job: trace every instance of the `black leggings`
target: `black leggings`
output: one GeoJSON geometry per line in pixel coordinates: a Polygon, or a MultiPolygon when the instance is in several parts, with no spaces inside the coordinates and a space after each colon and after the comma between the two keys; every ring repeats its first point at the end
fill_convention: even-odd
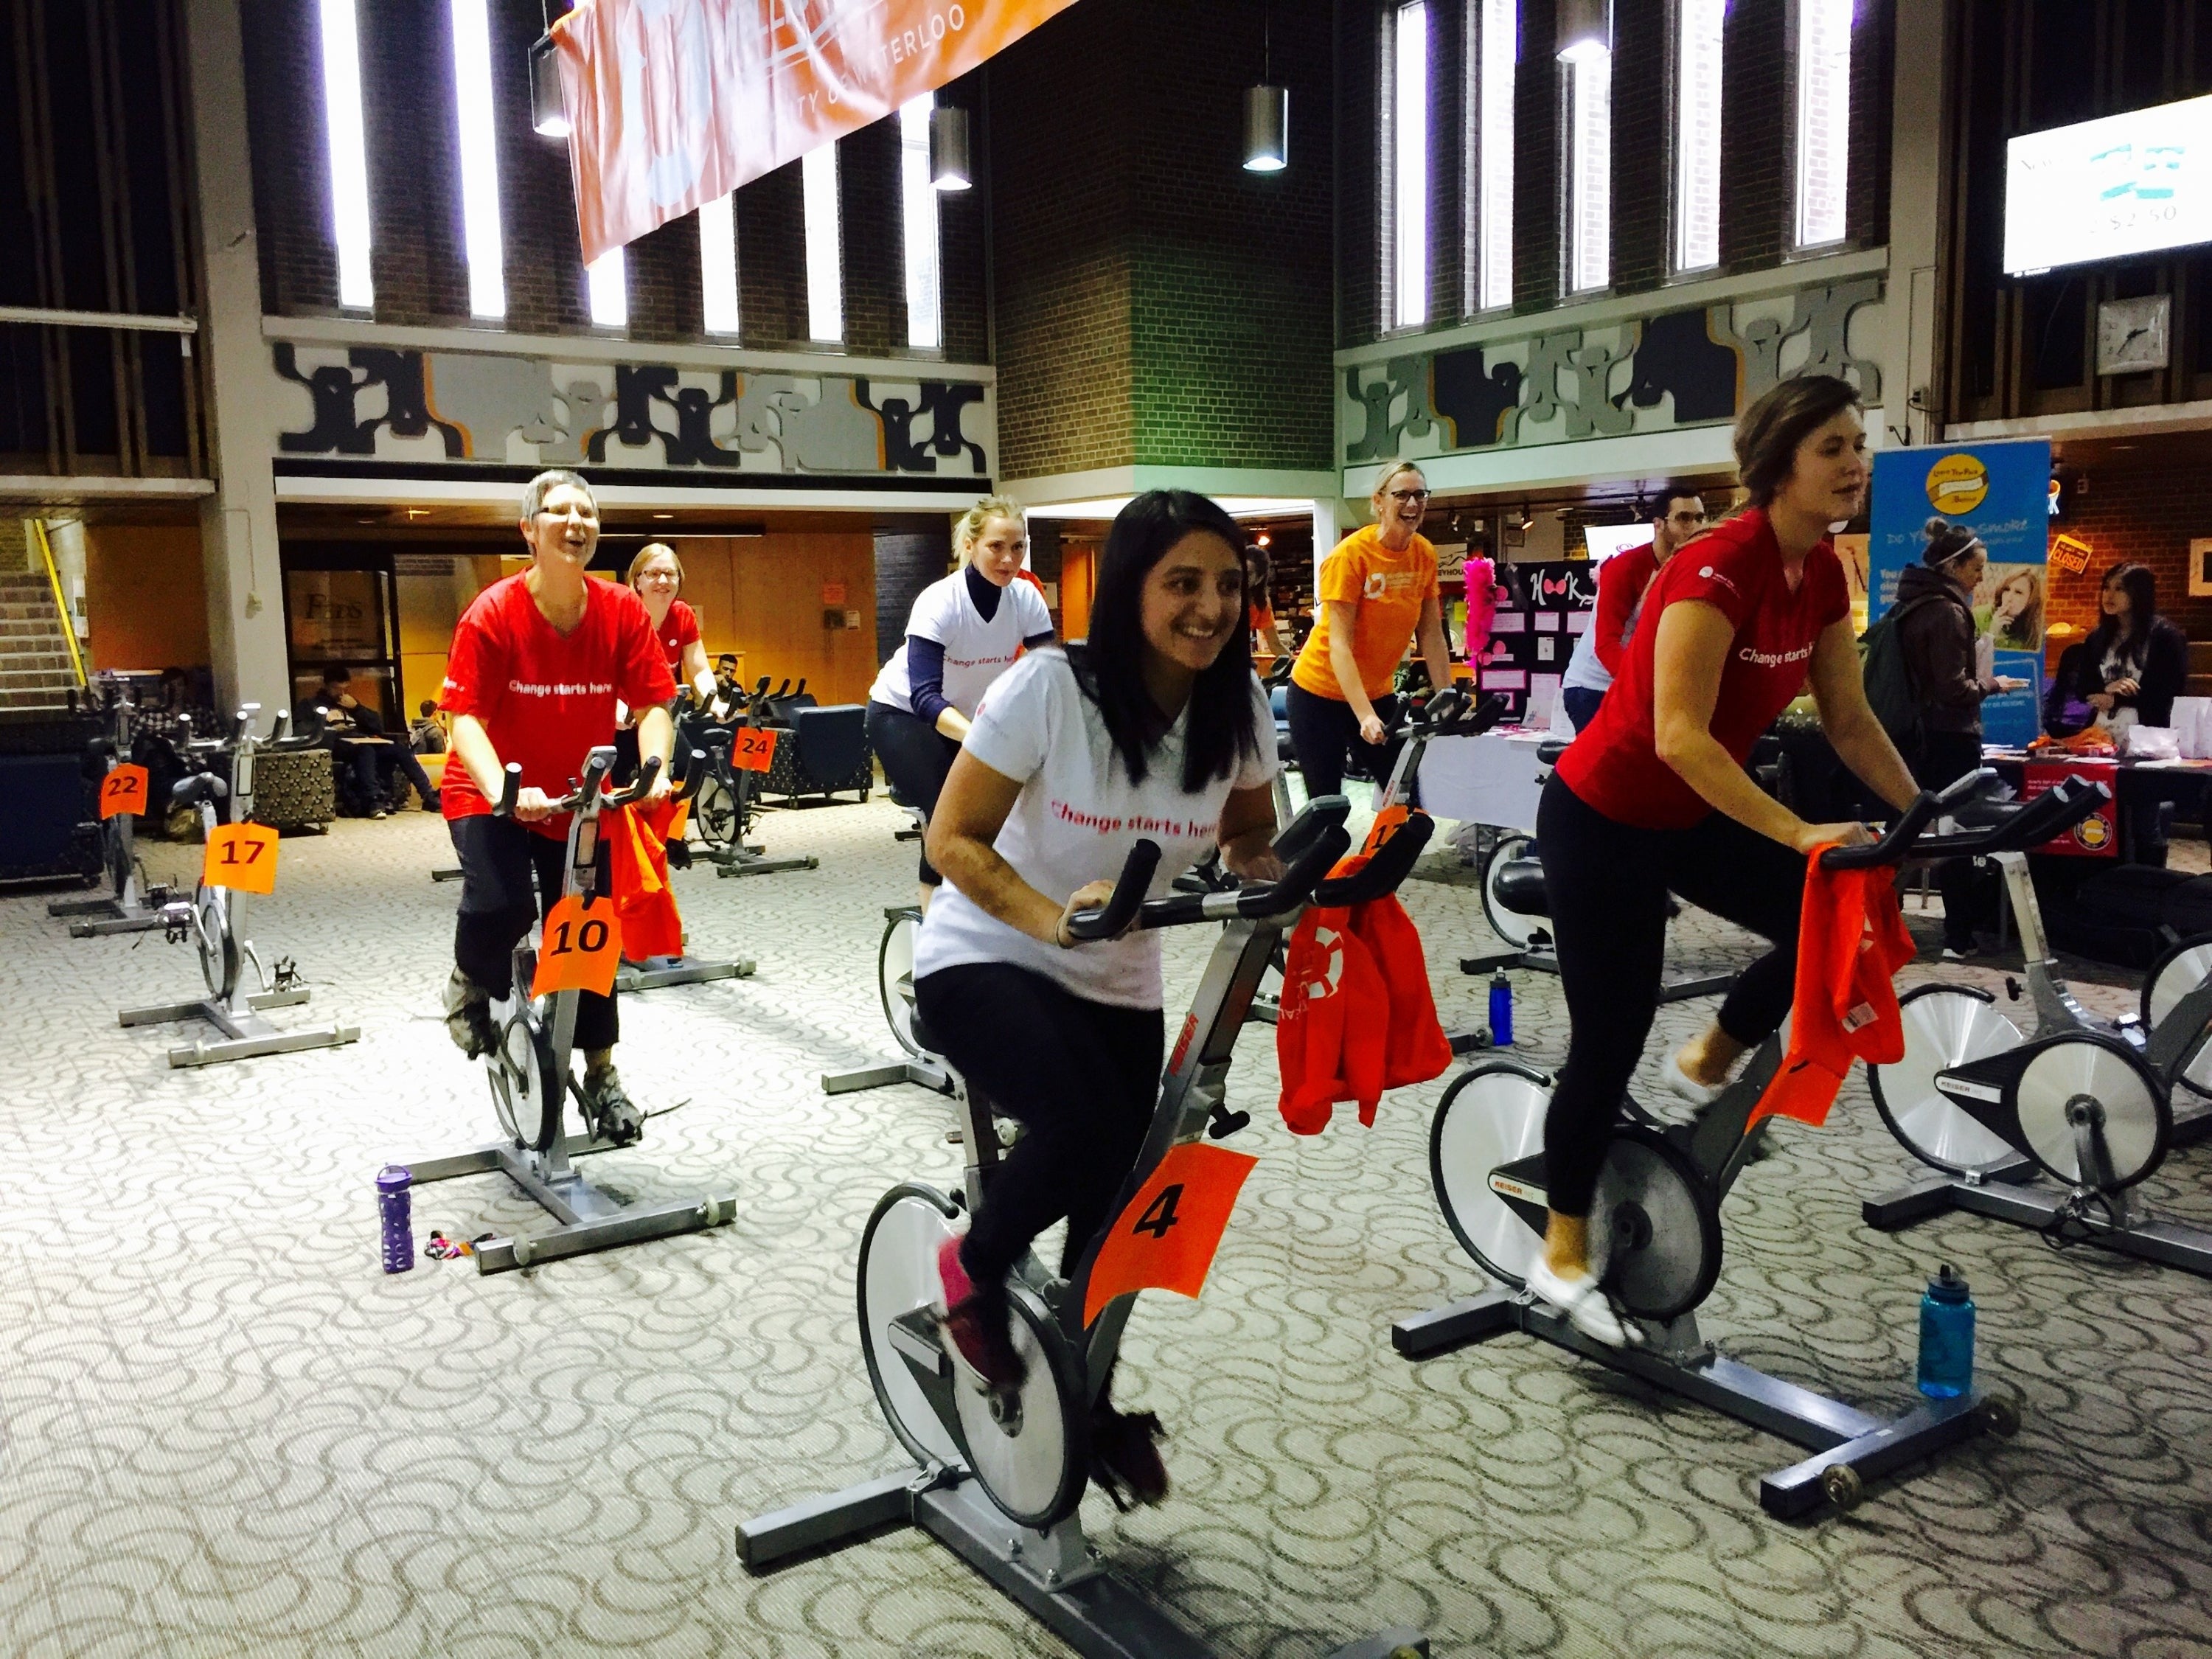
{"type": "Polygon", "coordinates": [[[1620,823],[1588,805],[1555,773],[1543,788],[1537,820],[1537,838],[1571,1029],[1568,1054],[1547,1114],[1545,1149],[1550,1206],[1562,1215],[1586,1216],[1627,1085],[1642,1054],[1656,1010],[1663,963],[1668,892],[1771,940],[1775,947],[1741,972],[1719,1009],[1718,1024],[1729,1036],[1749,1047],[1778,1030],[1791,1005],[1805,859],[1716,811],[1686,830],[1650,830],[1620,823]]]}
{"type": "MultiPolygon", "coordinates": [[[[1346,701],[1316,695],[1293,681],[1286,690],[1286,713],[1292,744],[1309,799],[1342,793],[1347,752],[1355,747],[1377,781],[1389,777],[1400,745],[1395,738],[1378,749],[1365,744],[1359,735],[1359,720],[1346,701]]],[[[1375,711],[1387,730],[1396,725],[1400,699],[1393,693],[1372,700],[1375,711]]]]}
{"type": "MultiPolygon", "coordinates": [[[[872,700],[866,708],[865,727],[867,739],[882,764],[886,781],[897,798],[928,814],[932,813],[960,744],[914,714],[872,700]]],[[[941,877],[927,859],[925,840],[919,859],[919,879],[924,885],[941,885],[941,877]]]]}
{"type": "MultiPolygon", "coordinates": [[[[531,926],[562,895],[567,839],[538,834],[520,822],[479,814],[449,821],[449,832],[460,858],[464,880],[455,931],[455,962],[464,974],[497,999],[507,996],[512,985],[512,951],[531,926]]],[[[573,1042],[587,1052],[612,1047],[618,1039],[618,1018],[614,997],[579,992],[573,1042]]],[[[608,892],[606,843],[599,845],[599,891],[608,892]]]]}
{"type": "Polygon", "coordinates": [[[1072,1273],[1135,1164],[1157,1103],[1164,1055],[1164,1014],[1089,1000],[1030,970],[1001,963],[942,968],[915,981],[916,1006],[937,1048],[994,1107],[1021,1121],[1025,1129],[987,1188],[962,1250],[963,1264],[978,1289],[994,1294],[1036,1237],[1063,1216],[1068,1224],[1060,1272],[1072,1273]]]}

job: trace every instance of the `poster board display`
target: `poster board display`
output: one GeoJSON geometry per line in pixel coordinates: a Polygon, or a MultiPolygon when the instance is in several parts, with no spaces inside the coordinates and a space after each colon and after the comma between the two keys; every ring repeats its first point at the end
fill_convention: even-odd
{"type": "Polygon", "coordinates": [[[1598,566],[1584,560],[1498,564],[1499,601],[1488,645],[1473,670],[1477,691],[1498,693],[1507,703],[1506,722],[1526,726],[1548,725],[1561,680],[1577,636],[1589,627],[1595,608],[1598,566]]]}

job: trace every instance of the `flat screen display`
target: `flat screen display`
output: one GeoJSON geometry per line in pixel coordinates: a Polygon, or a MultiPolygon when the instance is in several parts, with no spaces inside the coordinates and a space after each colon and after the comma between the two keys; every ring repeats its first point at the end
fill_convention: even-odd
{"type": "Polygon", "coordinates": [[[2212,241],[2212,94],[2012,138],[2008,140],[2003,267],[2012,276],[2212,241]]]}

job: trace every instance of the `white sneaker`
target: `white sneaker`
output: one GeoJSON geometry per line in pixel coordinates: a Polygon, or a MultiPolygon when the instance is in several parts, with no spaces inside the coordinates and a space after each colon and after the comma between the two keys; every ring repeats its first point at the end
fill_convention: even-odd
{"type": "Polygon", "coordinates": [[[1540,1255],[1529,1267],[1524,1283],[1530,1292],[1565,1316],[1576,1329],[1595,1340],[1615,1349],[1640,1343],[1642,1332],[1625,1323],[1615,1313],[1594,1277],[1585,1272],[1570,1280],[1552,1271],[1540,1255]]]}
{"type": "Polygon", "coordinates": [[[1723,1091],[1726,1085],[1715,1086],[1700,1084],[1688,1076],[1681,1066],[1678,1051],[1668,1049],[1661,1065],[1661,1079],[1671,1092],[1700,1108],[1711,1104],[1723,1091]]]}

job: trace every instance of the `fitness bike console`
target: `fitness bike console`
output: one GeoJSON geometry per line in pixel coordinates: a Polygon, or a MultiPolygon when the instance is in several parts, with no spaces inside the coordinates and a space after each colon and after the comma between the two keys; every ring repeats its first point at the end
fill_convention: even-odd
{"type": "MultiPolygon", "coordinates": [[[[103,817],[100,824],[103,872],[112,890],[110,896],[53,901],[47,905],[49,916],[71,919],[69,933],[75,939],[151,931],[163,926],[162,907],[172,896],[165,888],[142,889],[135,842],[136,814],[120,810],[103,817]]],[[[126,682],[102,675],[100,694],[107,729],[88,746],[88,758],[101,761],[103,797],[117,769],[132,761],[132,706],[126,682]]]]}
{"type": "MultiPolygon", "coordinates": [[[[734,1219],[735,1195],[632,1203],[589,1183],[571,1161],[576,1157],[617,1149],[618,1143],[593,1132],[577,1143],[564,1133],[565,1107],[571,1093],[583,1098],[570,1070],[578,992],[572,988],[532,995],[543,927],[535,926],[514,951],[509,995],[489,1005],[500,1045],[484,1060],[495,1109],[506,1138],[477,1151],[407,1164],[416,1186],[480,1173],[501,1173],[561,1224],[537,1237],[494,1237],[477,1242],[473,1253],[479,1272],[487,1274],[650,1239],[709,1229],[734,1219]]],[[[649,757],[630,790],[611,795],[602,788],[616,759],[612,746],[591,750],[581,781],[554,810],[569,816],[562,897],[580,899],[587,912],[598,891],[598,821],[603,806],[627,805],[649,790],[660,763],[649,757]]],[[[520,766],[510,763],[495,814],[511,817],[520,786],[520,766]]]]}
{"type": "MultiPolygon", "coordinates": [[[[1391,1337],[1399,1353],[1417,1359],[1517,1330],[1659,1386],[1806,1448],[1815,1455],[1761,1479],[1761,1507],[1780,1517],[1805,1514],[1826,1499],[1846,1510],[1858,1503],[1867,1481],[1986,1430],[2009,1434],[2018,1425],[2011,1401],[1978,1392],[1928,1403],[1887,1420],[1728,1358],[1698,1332],[1695,1312],[1717,1282],[1722,1255],[1720,1205],[1771,1121],[1751,1114],[1783,1059],[1778,1033],[1752,1055],[1742,1073],[1692,1125],[1664,1126],[1625,1101],[1589,1218],[1592,1262],[1641,1341],[1617,1350],[1589,1339],[1522,1287],[1542,1249],[1547,1207],[1543,1131],[1553,1081],[1539,1071],[1507,1060],[1477,1066],[1454,1081],[1439,1103],[1430,1139],[1432,1179],[1443,1217],[1460,1244],[1504,1287],[1395,1323],[1391,1337]]],[[[1828,869],[1892,866],[1916,849],[1925,855],[1979,851],[1973,836],[1923,840],[1923,832],[1994,778],[1978,773],[1936,796],[1924,793],[1872,844],[1822,853],[1828,869]]],[[[2042,807],[2039,823],[2065,809],[2042,807]]]]}
{"type": "MultiPolygon", "coordinates": [[[[1079,939],[1110,939],[1127,928],[1226,922],[1171,1051],[1146,1139],[1107,1223],[1063,1281],[1030,1255],[1008,1284],[1015,1346],[1027,1362],[1027,1380],[1012,1400],[995,1398],[949,1352],[935,1318],[938,1254],[963,1207],[975,1208],[996,1175],[1001,1151],[988,1101],[954,1074],[965,1153],[964,1192],[957,1199],[917,1181],[896,1186],[875,1208],[861,1239],[858,1293],[861,1346],[878,1403],[915,1468],[739,1524],[737,1552],[749,1571],[890,1524],[914,1524],[937,1538],[1080,1653],[1103,1659],[1194,1659],[1212,1650],[1134,1587],[1115,1577],[1082,1530],[1079,1506],[1088,1480],[1090,1412],[1104,1389],[1138,1291],[1100,1286],[1098,1306],[1089,1306],[1103,1253],[1166,1235],[1180,1188],[1148,1189],[1167,1159],[1231,1156],[1193,1147],[1223,1110],[1234,1042],[1279,940],[1308,902],[1350,904],[1393,890],[1410,869],[1432,826],[1425,815],[1413,815],[1357,874],[1337,883],[1322,879],[1348,845],[1346,799],[1314,800],[1276,842],[1290,866],[1279,881],[1237,890],[1143,899],[1160,854],[1155,843],[1139,842],[1105,907],[1075,916],[1069,928],[1079,939]]],[[[1427,1648],[1417,1633],[1396,1630],[1340,1650],[1337,1659],[1373,1659],[1427,1648]]]]}
{"type": "Polygon", "coordinates": [[[2110,793],[2103,785],[2070,778],[2025,808],[2000,809],[1991,840],[2022,945],[2033,1030],[2023,1035],[1984,989],[1965,984],[1923,985],[1902,998],[1905,1054],[1898,1064],[1869,1068],[1874,1098],[1885,1123],[1904,1147],[1937,1172],[1863,1206],[1869,1224],[1893,1231],[1955,1208],[2035,1229],[2059,1245],[2082,1242],[2212,1277],[2212,1231],[2154,1218],[2136,1193],[2173,1148],[2212,1132],[2212,935],[2184,939],[2160,958],[2142,988],[2140,1017],[2108,1024],[2088,1014],[2074,998],[2050,951],[2025,850],[2087,817],[2110,793]],[[2038,812],[2056,797],[2069,805],[2038,812]],[[2177,1089],[2191,1105],[2176,1110],[2177,1089]]]}
{"type": "MultiPolygon", "coordinates": [[[[222,1041],[199,1040],[168,1051],[171,1067],[185,1067],[351,1043],[359,1039],[359,1028],[332,1026],[283,1031],[260,1017],[264,1009],[305,1004],[312,996],[285,959],[277,961],[273,981],[245,930],[249,894],[243,889],[212,885],[202,879],[191,900],[173,899],[163,904],[157,915],[168,942],[193,941],[208,994],[199,1000],[119,1012],[119,1024],[127,1027],[198,1019],[217,1029],[222,1041]],[[251,994],[243,990],[243,966],[250,959],[264,990],[251,994]]],[[[179,781],[171,793],[173,805],[198,808],[205,839],[212,839],[218,827],[248,823],[253,812],[255,756],[260,748],[281,750],[313,747],[314,735],[288,736],[289,713],[279,711],[268,741],[257,740],[252,727],[260,706],[249,702],[238,712],[230,738],[185,742],[185,756],[202,761],[203,769],[179,781]],[[205,768],[220,757],[227,768],[225,775],[205,768]]]]}

